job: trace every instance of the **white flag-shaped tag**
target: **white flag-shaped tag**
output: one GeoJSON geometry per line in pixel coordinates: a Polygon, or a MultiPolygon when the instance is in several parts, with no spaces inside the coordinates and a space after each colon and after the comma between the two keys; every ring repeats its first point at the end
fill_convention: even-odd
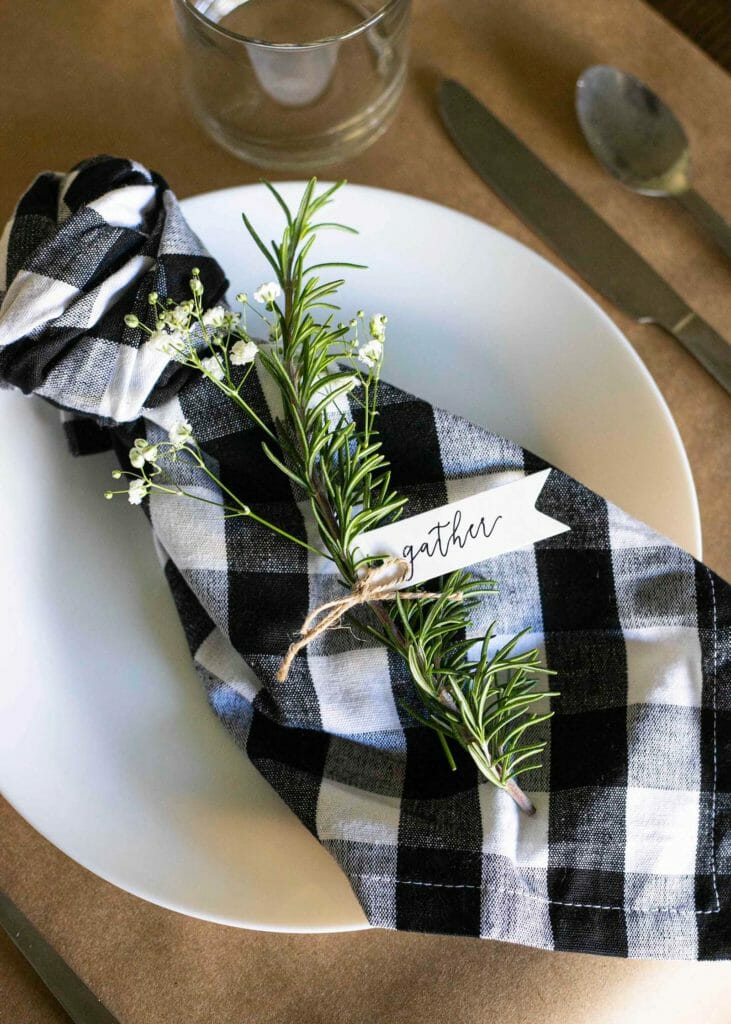
{"type": "Polygon", "coordinates": [[[411,573],[397,586],[404,587],[417,585],[433,578],[568,531],[568,526],[536,510],[535,503],[552,470],[546,469],[513,482],[361,534],[353,545],[362,555],[404,558],[411,567],[411,573]]]}

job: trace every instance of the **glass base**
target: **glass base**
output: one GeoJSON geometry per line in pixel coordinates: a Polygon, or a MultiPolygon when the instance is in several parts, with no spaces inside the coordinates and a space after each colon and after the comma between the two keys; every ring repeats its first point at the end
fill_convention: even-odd
{"type": "Polygon", "coordinates": [[[239,159],[263,168],[286,170],[314,171],[324,166],[346,160],[365,150],[385,132],[394,118],[405,79],[405,70],[392,82],[390,88],[380,96],[378,102],[360,114],[358,118],[327,133],[295,140],[268,139],[261,135],[251,139],[236,135],[208,115],[196,102],[195,96],[189,93],[189,100],[198,121],[212,139],[239,159]]]}

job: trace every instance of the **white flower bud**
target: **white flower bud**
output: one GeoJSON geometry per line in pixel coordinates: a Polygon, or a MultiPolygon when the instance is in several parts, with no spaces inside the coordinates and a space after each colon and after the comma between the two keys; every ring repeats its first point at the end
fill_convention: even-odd
{"type": "Polygon", "coordinates": [[[370,368],[377,366],[381,362],[383,355],[383,341],[376,339],[372,339],[357,350],[357,358],[365,365],[370,368]]]}
{"type": "Polygon", "coordinates": [[[185,330],[189,327],[191,312],[194,304],[187,301],[176,306],[167,312],[166,317],[167,323],[174,328],[185,330]]]}
{"type": "Polygon", "coordinates": [[[277,298],[281,295],[281,288],[277,282],[269,282],[259,286],[259,287],[253,294],[254,300],[264,305],[269,305],[275,302],[277,298]]]}
{"type": "Polygon", "coordinates": [[[219,305],[210,308],[204,312],[201,318],[202,324],[207,327],[218,328],[224,325],[226,314],[226,310],[223,306],[219,305]]]}
{"type": "Polygon", "coordinates": [[[169,439],[172,444],[177,447],[181,447],[192,439],[192,428],[190,423],[184,420],[174,422],[170,429],[169,434],[169,439]]]}
{"type": "Polygon", "coordinates": [[[142,479],[134,479],[129,483],[128,494],[128,500],[130,504],[136,505],[140,505],[142,501],[148,493],[149,487],[142,479]]]}
{"type": "Polygon", "coordinates": [[[225,374],[222,366],[219,360],[214,355],[201,360],[201,365],[206,374],[216,380],[220,381],[224,380],[225,374]]]}
{"type": "Polygon", "coordinates": [[[388,320],[387,316],[383,314],[375,314],[370,318],[369,325],[369,331],[371,338],[382,343],[385,339],[385,326],[388,320]]]}
{"type": "Polygon", "coordinates": [[[170,336],[164,329],[156,329],[150,336],[148,343],[152,348],[155,351],[168,356],[171,354],[170,336]]]}
{"type": "Polygon", "coordinates": [[[253,362],[258,354],[258,349],[256,345],[253,341],[238,340],[232,347],[229,354],[230,364],[237,365],[245,365],[253,362]]]}

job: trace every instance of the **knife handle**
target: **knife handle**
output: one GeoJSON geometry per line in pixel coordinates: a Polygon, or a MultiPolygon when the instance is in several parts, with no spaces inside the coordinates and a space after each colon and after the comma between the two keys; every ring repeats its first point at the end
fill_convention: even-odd
{"type": "Polygon", "coordinates": [[[37,973],[50,992],[75,1024],[118,1024],[117,1020],[62,959],[4,892],[0,892],[0,926],[37,973]]]}
{"type": "Polygon", "coordinates": [[[673,325],[663,322],[659,323],[692,354],[729,394],[731,394],[731,345],[697,314],[688,308],[687,313],[673,325]]]}

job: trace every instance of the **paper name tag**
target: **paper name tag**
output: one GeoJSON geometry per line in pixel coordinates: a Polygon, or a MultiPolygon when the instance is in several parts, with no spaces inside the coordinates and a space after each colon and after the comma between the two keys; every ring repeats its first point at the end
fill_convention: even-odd
{"type": "Polygon", "coordinates": [[[412,572],[399,584],[400,588],[417,585],[433,578],[568,531],[570,527],[538,511],[534,507],[551,471],[547,469],[510,483],[359,535],[354,545],[362,555],[404,558],[409,564],[412,572]]]}

